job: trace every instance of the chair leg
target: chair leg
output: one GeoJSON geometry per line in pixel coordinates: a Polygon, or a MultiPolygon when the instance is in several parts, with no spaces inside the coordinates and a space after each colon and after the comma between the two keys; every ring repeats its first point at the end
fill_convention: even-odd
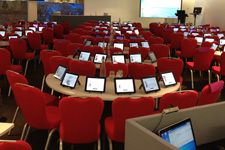
{"type": "Polygon", "coordinates": [[[192,89],[194,89],[194,85],[193,74],[193,70],[190,70],[191,74],[191,85],[192,89]]]}
{"type": "Polygon", "coordinates": [[[48,137],[46,142],[45,149],[43,150],[47,150],[51,139],[52,135],[56,130],[57,129],[53,129],[49,132],[48,137]]]}
{"type": "Polygon", "coordinates": [[[60,139],[59,144],[59,150],[63,150],[63,143],[62,139],[60,139]]]}
{"type": "Polygon", "coordinates": [[[200,70],[199,73],[200,77],[202,77],[202,72],[200,70]]]}
{"type": "Polygon", "coordinates": [[[99,139],[97,143],[97,150],[101,150],[101,140],[99,139]]]}
{"type": "Polygon", "coordinates": [[[10,85],[8,92],[8,98],[11,94],[11,87],[10,85]]]}
{"type": "Polygon", "coordinates": [[[109,150],[113,150],[112,142],[108,137],[109,145],[109,150]]]}
{"type": "Polygon", "coordinates": [[[28,124],[26,122],[23,128],[23,129],[20,140],[23,140],[24,138],[24,137],[26,130],[28,124]]]}
{"type": "Polygon", "coordinates": [[[44,89],[45,80],[45,76],[44,74],[42,81],[41,91],[45,90],[44,89]]]}
{"type": "Polygon", "coordinates": [[[26,141],[29,133],[30,131],[30,127],[29,125],[24,139],[26,141]]]}
{"type": "Polygon", "coordinates": [[[54,94],[54,90],[52,88],[51,93],[52,96],[54,94]]]}
{"type": "Polygon", "coordinates": [[[26,63],[24,74],[25,77],[26,75],[29,62],[29,60],[27,60],[26,63]]]}
{"type": "Polygon", "coordinates": [[[211,82],[211,72],[212,71],[208,70],[208,79],[209,85],[211,82]]]}
{"type": "Polygon", "coordinates": [[[217,73],[216,77],[217,75],[217,81],[221,80],[220,79],[220,77],[217,73]]]}
{"type": "MultiPolygon", "coordinates": [[[[19,109],[18,105],[17,107],[12,120],[12,123],[16,123],[15,122],[19,109]]],[[[11,133],[11,129],[8,133],[9,136],[11,133]]]]}

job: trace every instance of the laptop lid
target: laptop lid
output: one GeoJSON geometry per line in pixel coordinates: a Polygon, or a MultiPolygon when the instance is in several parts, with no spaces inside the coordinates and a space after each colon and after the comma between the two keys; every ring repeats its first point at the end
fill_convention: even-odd
{"type": "Polygon", "coordinates": [[[172,72],[164,72],[166,73],[161,73],[161,76],[165,87],[172,86],[172,85],[176,85],[177,83],[174,76],[172,72]]]}
{"type": "Polygon", "coordinates": [[[124,48],[124,44],[122,43],[114,43],[113,46],[115,48],[119,48],[123,50],[124,48]]]}
{"type": "Polygon", "coordinates": [[[64,86],[71,88],[75,88],[76,85],[78,81],[79,75],[71,73],[66,72],[61,82],[61,85],[64,86]]]}
{"type": "Polygon", "coordinates": [[[93,77],[88,77],[86,78],[85,91],[90,92],[105,92],[105,90],[106,78],[100,77],[102,78],[98,77],[99,78],[93,77]]]}
{"type": "Polygon", "coordinates": [[[87,52],[81,51],[78,59],[82,61],[86,61],[90,60],[90,52],[87,52]]]}
{"type": "Polygon", "coordinates": [[[138,43],[134,42],[129,43],[129,46],[132,47],[137,47],[138,49],[138,46],[139,48],[138,43]]]}
{"type": "Polygon", "coordinates": [[[135,87],[135,83],[133,78],[114,78],[115,92],[117,94],[127,94],[134,93],[136,92],[135,87]]]}
{"type": "Polygon", "coordinates": [[[152,76],[148,77],[141,79],[143,88],[146,94],[147,93],[158,91],[160,90],[160,87],[157,80],[156,76],[152,76]]]}
{"type": "Polygon", "coordinates": [[[149,43],[147,41],[143,41],[142,43],[141,41],[141,46],[145,48],[149,48],[149,43]]]}
{"type": "Polygon", "coordinates": [[[158,60],[157,59],[154,52],[151,51],[147,54],[149,54],[149,58],[152,63],[154,63],[158,60]]]}
{"type": "Polygon", "coordinates": [[[133,63],[142,63],[142,59],[141,54],[130,54],[130,62],[133,63]]]}
{"type": "Polygon", "coordinates": [[[196,150],[196,142],[193,130],[192,123],[190,118],[189,118],[187,119],[186,119],[168,126],[158,131],[159,136],[167,142],[171,144],[181,150],[196,150]]]}
{"type": "Polygon", "coordinates": [[[104,54],[96,53],[93,61],[94,63],[98,63],[101,64],[101,63],[106,61],[107,55],[108,54],[104,54]]]}
{"type": "Polygon", "coordinates": [[[61,80],[62,80],[62,79],[65,74],[67,70],[67,68],[61,65],[59,65],[56,70],[54,75],[53,76],[58,79],[61,80]]]}
{"type": "Polygon", "coordinates": [[[110,57],[113,57],[111,59],[113,64],[120,63],[125,63],[125,58],[124,54],[114,54],[110,57]]]}

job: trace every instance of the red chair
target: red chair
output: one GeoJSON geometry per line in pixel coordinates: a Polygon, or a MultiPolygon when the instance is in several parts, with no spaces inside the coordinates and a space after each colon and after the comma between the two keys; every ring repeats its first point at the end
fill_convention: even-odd
{"type": "Polygon", "coordinates": [[[34,87],[27,85],[19,83],[16,83],[15,88],[15,97],[19,107],[25,119],[26,123],[24,126],[23,131],[21,137],[21,139],[26,139],[29,133],[30,127],[34,128],[39,129],[51,130],[48,135],[47,141],[45,146],[45,150],[47,150],[51,137],[54,132],[59,125],[60,121],[60,115],[58,107],[52,106],[47,106],[46,103],[46,98],[44,94],[38,89],[34,87]],[[25,137],[23,136],[26,135],[25,137]]]}
{"type": "Polygon", "coordinates": [[[192,38],[187,38],[189,39],[183,39],[181,42],[181,51],[176,51],[176,55],[179,57],[180,57],[186,58],[187,61],[187,58],[191,58],[194,56],[197,50],[196,49],[198,45],[197,46],[197,42],[196,40],[192,38]]]}
{"type": "Polygon", "coordinates": [[[41,43],[42,38],[41,40],[41,34],[39,33],[33,32],[29,32],[31,33],[28,33],[27,37],[29,45],[30,45],[31,49],[32,49],[37,52],[39,52],[44,49],[47,49],[48,47],[49,46],[41,43]]]}
{"type": "Polygon", "coordinates": [[[74,55],[76,52],[78,55],[78,51],[76,51],[82,49],[83,45],[84,44],[76,43],[69,43],[66,47],[67,56],[68,55],[74,55]]]}
{"type": "Polygon", "coordinates": [[[141,116],[153,114],[154,110],[154,99],[151,97],[143,97],[134,99],[126,97],[122,98],[118,98],[112,101],[112,116],[105,119],[105,130],[108,136],[111,140],[112,141],[120,142],[123,143],[125,139],[125,120],[127,119],[136,117],[141,116]]]}
{"type": "Polygon", "coordinates": [[[142,32],[142,34],[144,38],[144,39],[148,39],[150,37],[154,35],[150,32],[148,31],[144,31],[146,32],[142,32]]]}
{"type": "Polygon", "coordinates": [[[183,33],[177,32],[179,33],[173,33],[171,36],[171,40],[172,40],[170,45],[170,49],[173,50],[180,50],[181,48],[181,42],[184,38],[183,33]]]}
{"type": "Polygon", "coordinates": [[[63,141],[68,143],[75,144],[83,144],[92,143],[98,141],[100,134],[100,121],[104,106],[104,104],[103,100],[97,97],[87,98],[70,97],[66,97],[60,100],[59,106],[61,118],[60,123],[60,131],[59,129],[60,137],[60,144],[61,146],[63,141]]]}
{"type": "Polygon", "coordinates": [[[62,55],[66,57],[67,56],[68,56],[66,48],[67,48],[67,47],[71,42],[69,40],[61,39],[55,39],[53,42],[53,46],[55,50],[60,52],[62,55]]]}
{"type": "Polygon", "coordinates": [[[211,49],[206,47],[200,47],[195,55],[194,54],[193,62],[186,62],[187,66],[191,73],[191,79],[192,85],[192,89],[194,88],[193,71],[195,71],[196,70],[201,72],[202,71],[207,71],[208,69],[208,79],[209,83],[211,82],[211,78],[210,75],[211,77],[210,67],[214,54],[214,50],[211,49]]]}
{"type": "Polygon", "coordinates": [[[59,24],[58,24],[56,25],[55,25],[53,29],[54,35],[55,38],[58,39],[63,39],[64,37],[64,29],[63,25],[59,24]]]}
{"type": "Polygon", "coordinates": [[[170,55],[170,51],[168,46],[163,44],[152,44],[150,47],[150,51],[153,51],[157,59],[161,58],[162,57],[169,57],[170,55]]]}
{"type": "Polygon", "coordinates": [[[110,48],[109,51],[111,57],[113,54],[123,54],[123,50],[122,50],[119,48],[110,48]]]}
{"type": "Polygon", "coordinates": [[[162,112],[163,110],[164,109],[178,106],[179,109],[182,109],[191,107],[196,106],[196,105],[198,98],[198,92],[191,90],[189,91],[184,91],[172,93],[168,93],[164,95],[160,98],[159,111],[162,112]]]}
{"type": "Polygon", "coordinates": [[[0,48],[0,75],[5,75],[7,70],[12,70],[17,72],[21,72],[22,70],[22,66],[20,65],[12,65],[11,62],[11,55],[9,51],[8,50],[4,48],[0,48]]]}
{"type": "Polygon", "coordinates": [[[70,61],[71,61],[73,60],[67,57],[61,56],[52,56],[49,61],[50,65],[50,70],[53,74],[54,73],[59,65],[61,65],[65,67],[69,68],[70,61]]]}
{"type": "Polygon", "coordinates": [[[164,43],[164,39],[160,37],[152,37],[154,36],[150,37],[147,39],[150,44],[150,45],[155,44],[163,44],[164,43]]]}
{"type": "Polygon", "coordinates": [[[133,63],[129,63],[128,66],[128,76],[133,78],[136,79],[142,79],[142,78],[151,76],[155,75],[155,67],[153,65],[149,64],[133,63]]]}
{"type": "Polygon", "coordinates": [[[67,40],[71,40],[69,41],[73,43],[78,43],[83,44],[83,39],[82,39],[80,34],[74,33],[70,33],[67,35],[65,35],[65,39],[67,40]]]}
{"type": "Polygon", "coordinates": [[[181,59],[173,58],[163,57],[165,58],[162,58],[158,59],[157,64],[158,69],[159,73],[169,72],[173,72],[175,79],[178,82],[180,82],[181,86],[183,81],[182,74],[184,65],[182,60],[181,59]]]}
{"type": "Polygon", "coordinates": [[[143,48],[131,47],[129,50],[129,55],[132,54],[141,54],[142,58],[142,62],[143,61],[146,59],[147,59],[149,51],[149,48],[143,48]]]}
{"type": "Polygon", "coordinates": [[[45,44],[52,45],[53,44],[54,34],[53,29],[51,28],[43,28],[42,33],[43,40],[45,44]]]}
{"type": "Polygon", "coordinates": [[[44,75],[43,76],[41,89],[43,92],[44,87],[45,79],[48,74],[53,73],[50,66],[50,58],[53,56],[61,56],[61,53],[57,51],[49,50],[42,50],[40,53],[40,58],[42,62],[44,71],[44,75]]]}
{"type": "Polygon", "coordinates": [[[221,92],[224,87],[224,81],[220,80],[222,81],[215,82],[207,85],[202,88],[204,89],[202,89],[198,99],[197,105],[204,105],[213,103],[217,102],[220,96],[221,92]]]}
{"type": "Polygon", "coordinates": [[[128,73],[128,68],[127,64],[120,63],[114,64],[110,62],[105,62],[106,76],[107,77],[109,77],[111,71],[115,72],[114,73],[114,76],[116,76],[116,73],[120,70],[124,71],[123,72],[123,77],[127,77],[128,73]]]}
{"type": "Polygon", "coordinates": [[[74,60],[69,63],[69,68],[70,72],[84,76],[89,76],[94,77],[96,74],[96,67],[94,63],[90,61],[82,61],[74,60]]]}
{"type": "Polygon", "coordinates": [[[0,144],[0,150],[32,150],[31,146],[27,143],[28,142],[17,140],[19,141],[1,141],[0,144]]]}
{"type": "Polygon", "coordinates": [[[223,52],[220,57],[220,66],[212,66],[212,72],[214,72],[217,76],[217,80],[219,81],[220,80],[220,76],[225,76],[225,52],[223,52]]]}
{"type": "MultiPolygon", "coordinates": [[[[6,73],[7,78],[10,85],[12,89],[13,93],[15,93],[15,85],[16,83],[20,83],[28,85],[29,84],[28,81],[25,76],[22,75],[16,72],[10,70],[9,69],[6,73]]],[[[45,103],[48,105],[52,105],[59,101],[59,99],[58,98],[47,93],[44,93],[45,97],[45,103]]],[[[16,99],[17,107],[13,117],[12,122],[13,123],[15,122],[17,114],[18,114],[19,109],[18,104],[16,99]]],[[[11,93],[7,94],[10,95],[10,94],[11,93]]]]}
{"type": "Polygon", "coordinates": [[[12,50],[13,57],[16,59],[20,60],[24,60],[24,59],[26,60],[26,64],[24,74],[26,76],[28,64],[30,60],[33,60],[35,56],[34,53],[28,52],[27,51],[28,49],[26,41],[23,39],[15,38],[17,39],[10,39],[9,42],[10,49],[12,50]]]}

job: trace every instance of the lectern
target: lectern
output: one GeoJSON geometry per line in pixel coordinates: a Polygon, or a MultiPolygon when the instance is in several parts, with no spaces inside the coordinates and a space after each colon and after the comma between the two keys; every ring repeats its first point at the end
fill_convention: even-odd
{"type": "Polygon", "coordinates": [[[177,13],[175,14],[178,18],[178,23],[185,24],[186,17],[188,17],[188,16],[185,12],[185,10],[177,10],[177,13]]]}
{"type": "Polygon", "coordinates": [[[196,21],[197,15],[200,15],[202,10],[202,7],[194,7],[193,13],[189,13],[194,16],[194,25],[196,25],[196,21]]]}

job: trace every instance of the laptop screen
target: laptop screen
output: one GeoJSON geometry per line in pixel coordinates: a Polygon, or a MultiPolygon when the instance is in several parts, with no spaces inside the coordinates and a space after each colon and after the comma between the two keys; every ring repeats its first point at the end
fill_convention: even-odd
{"type": "Polygon", "coordinates": [[[112,62],[113,64],[120,63],[125,63],[125,56],[122,54],[114,54],[116,55],[112,55],[112,62]]]}
{"type": "Polygon", "coordinates": [[[130,62],[133,63],[141,63],[142,61],[142,59],[141,54],[130,54],[130,62]]]}
{"type": "Polygon", "coordinates": [[[88,61],[90,58],[90,52],[81,52],[78,59],[82,61],[88,61]]]}
{"type": "Polygon", "coordinates": [[[135,93],[135,87],[134,80],[131,78],[114,78],[115,89],[115,93],[118,94],[134,93],[135,93]]]}
{"type": "Polygon", "coordinates": [[[179,122],[162,129],[159,132],[159,136],[166,141],[176,147],[181,150],[196,150],[196,143],[192,127],[192,124],[190,119],[186,119],[184,120],[179,122]]]}
{"type": "Polygon", "coordinates": [[[85,91],[90,92],[104,92],[105,90],[105,85],[106,79],[104,78],[99,78],[87,77],[86,80],[85,91]]]}

